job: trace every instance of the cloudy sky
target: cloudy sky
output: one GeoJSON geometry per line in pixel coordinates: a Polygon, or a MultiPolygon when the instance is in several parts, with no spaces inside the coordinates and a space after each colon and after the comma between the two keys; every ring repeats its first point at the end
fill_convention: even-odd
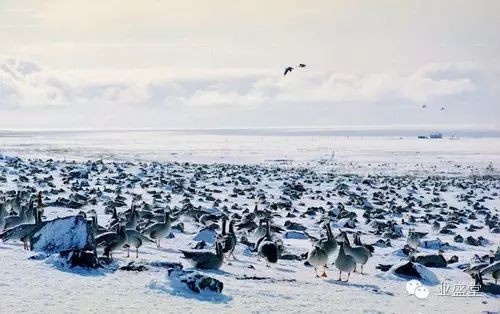
{"type": "Polygon", "coordinates": [[[500,127],[500,0],[465,1],[459,0],[413,1],[259,0],[255,1],[123,0],[0,0],[0,129],[53,128],[215,128],[256,127],[335,127],[353,125],[474,125],[500,127]],[[283,68],[305,62],[308,66],[283,77],[283,68]]]}

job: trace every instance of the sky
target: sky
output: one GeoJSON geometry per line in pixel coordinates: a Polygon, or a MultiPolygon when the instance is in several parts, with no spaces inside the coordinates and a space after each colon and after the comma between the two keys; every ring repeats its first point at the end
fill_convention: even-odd
{"type": "Polygon", "coordinates": [[[0,129],[225,128],[286,127],[320,127],[450,125],[500,129],[500,0],[461,1],[457,0],[415,1],[262,0],[251,1],[95,0],[82,1],[64,0],[0,0],[0,129]],[[284,67],[307,63],[283,77],[284,67]]]}

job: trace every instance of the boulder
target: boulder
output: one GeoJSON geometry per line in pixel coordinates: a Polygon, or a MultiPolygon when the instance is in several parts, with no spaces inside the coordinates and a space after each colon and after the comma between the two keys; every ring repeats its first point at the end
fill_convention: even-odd
{"type": "Polygon", "coordinates": [[[284,236],[287,239],[308,239],[307,235],[303,232],[297,231],[287,231],[284,236]]]}
{"type": "Polygon", "coordinates": [[[168,270],[169,277],[173,277],[183,283],[191,290],[197,293],[200,293],[204,291],[209,291],[217,293],[221,293],[223,289],[223,283],[216,279],[195,271],[172,270],[168,270]]]}
{"type": "Polygon", "coordinates": [[[44,222],[43,226],[37,231],[33,235],[30,242],[31,250],[38,252],[44,252],[49,254],[62,252],[63,251],[72,251],[76,250],[83,251],[95,251],[96,246],[91,224],[83,217],[78,215],[62,218],[58,218],[51,221],[44,222]]]}
{"type": "Polygon", "coordinates": [[[448,260],[448,264],[452,264],[458,262],[459,260],[458,256],[455,255],[453,256],[448,260]]]}
{"type": "Polygon", "coordinates": [[[60,256],[65,260],[67,264],[70,268],[77,267],[91,268],[96,269],[100,267],[100,264],[98,260],[97,255],[93,252],[78,250],[68,250],[60,252],[60,256]]]}
{"type": "Polygon", "coordinates": [[[465,243],[473,246],[481,246],[481,242],[473,237],[471,236],[470,236],[466,238],[465,243]]]}
{"type": "Polygon", "coordinates": [[[201,230],[200,230],[193,240],[198,241],[204,241],[205,243],[214,244],[217,236],[217,232],[210,228],[205,228],[201,230]]]}
{"type": "Polygon", "coordinates": [[[392,273],[398,276],[408,278],[412,278],[421,280],[426,283],[431,284],[437,284],[438,280],[435,274],[423,265],[417,263],[409,262],[404,262],[394,265],[391,269],[392,273]]]}
{"type": "Polygon", "coordinates": [[[414,256],[412,260],[417,263],[418,263],[427,267],[436,268],[442,268],[447,267],[447,262],[445,258],[441,255],[433,254],[429,254],[431,255],[420,255],[414,256]]]}
{"type": "Polygon", "coordinates": [[[127,265],[119,267],[119,270],[126,271],[147,271],[148,269],[148,267],[144,265],[140,264],[137,264],[133,261],[132,261],[127,264],[127,265]]]}

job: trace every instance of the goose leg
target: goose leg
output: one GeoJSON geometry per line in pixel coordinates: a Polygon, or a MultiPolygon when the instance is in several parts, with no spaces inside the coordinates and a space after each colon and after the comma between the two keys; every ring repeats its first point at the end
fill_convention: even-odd
{"type": "Polygon", "coordinates": [[[361,274],[363,274],[363,265],[359,266],[361,267],[361,274]]]}
{"type": "Polygon", "coordinates": [[[327,264],[324,264],[324,268],[327,269],[329,269],[327,264]]]}
{"type": "Polygon", "coordinates": [[[319,278],[319,276],[317,272],[317,268],[315,266],[314,268],[316,276],[316,278],[319,278]]]}
{"type": "Polygon", "coordinates": [[[350,271],[348,274],[347,280],[344,282],[348,282],[350,277],[350,271]]]}
{"type": "Polygon", "coordinates": [[[326,268],[324,266],[323,271],[322,277],[326,278],[327,276],[326,272],[326,268]]]}
{"type": "Polygon", "coordinates": [[[127,247],[127,258],[131,257],[130,256],[130,247],[127,247]]]}
{"type": "Polygon", "coordinates": [[[342,281],[341,278],[341,273],[342,273],[340,270],[339,275],[339,279],[337,280],[342,281]]]}
{"type": "Polygon", "coordinates": [[[136,258],[138,258],[138,248],[136,248],[136,258]]]}

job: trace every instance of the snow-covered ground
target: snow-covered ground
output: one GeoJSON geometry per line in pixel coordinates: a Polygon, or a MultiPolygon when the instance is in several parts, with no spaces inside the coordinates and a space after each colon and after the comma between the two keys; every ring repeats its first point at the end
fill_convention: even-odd
{"type": "MultiPolygon", "coordinates": [[[[496,174],[500,166],[500,138],[427,140],[388,138],[363,138],[292,136],[264,136],[167,135],[144,132],[112,132],[96,134],[92,133],[25,135],[0,135],[0,155],[8,156],[51,158],[57,161],[50,172],[58,188],[66,189],[64,193],[56,195],[46,194],[46,203],[71,193],[69,186],[61,180],[60,170],[69,164],[68,159],[81,160],[80,166],[86,167],[83,161],[104,159],[108,169],[124,168],[126,174],[143,178],[140,167],[157,172],[152,164],[140,166],[137,161],[162,161],[161,176],[168,180],[176,173],[189,183],[198,166],[167,162],[182,161],[210,163],[194,184],[197,194],[209,188],[223,191],[213,196],[221,201],[218,207],[237,205],[233,213],[253,208],[256,200],[248,196],[257,192],[248,192],[244,195],[232,196],[234,187],[254,187],[261,190],[269,203],[278,202],[283,194],[283,183],[300,182],[307,190],[301,198],[291,202],[298,212],[295,218],[286,218],[287,210],[279,209],[273,223],[283,228],[284,222],[290,220],[304,225],[311,236],[319,237],[322,231],[318,222],[322,215],[299,215],[312,206],[333,209],[340,202],[357,215],[357,230],[362,232],[362,242],[370,244],[380,239],[362,217],[364,210],[359,204],[351,204],[349,196],[337,193],[341,184],[346,184],[347,190],[373,201],[373,192],[382,192],[387,185],[395,190],[387,194],[398,205],[405,206],[404,197],[412,195],[423,204],[436,203],[470,209],[471,205],[460,199],[460,195],[473,191],[472,199],[490,210],[492,215],[498,215],[500,184],[499,178],[470,178],[471,174],[496,174]],[[235,178],[241,174],[252,183],[235,185],[235,178]],[[442,174],[446,175],[426,182],[427,174],[442,174]],[[433,195],[435,181],[446,188],[433,195]],[[234,168],[216,165],[221,162],[239,164],[234,168]],[[372,183],[363,182],[368,173],[379,175],[370,178],[372,183]],[[404,180],[399,174],[416,174],[404,180]],[[356,173],[361,176],[342,176],[347,173],[356,173]],[[241,166],[249,163],[258,165],[249,167],[241,166]],[[425,181],[430,190],[421,187],[425,181]],[[226,182],[222,187],[214,182],[226,182]],[[415,192],[410,184],[420,188],[415,192]]],[[[0,313],[30,312],[55,313],[82,312],[169,313],[173,312],[194,313],[210,312],[235,313],[332,313],[337,312],[370,313],[474,313],[500,310],[500,299],[494,296],[468,297],[438,296],[439,285],[429,285],[430,295],[425,301],[408,294],[405,288],[407,280],[376,269],[377,264],[393,264],[409,258],[399,251],[404,246],[409,227],[428,233],[424,240],[439,239],[450,244],[443,254],[447,259],[456,254],[460,261],[445,268],[430,268],[440,281],[452,284],[472,284],[472,278],[456,266],[471,260],[475,253],[483,257],[500,244],[499,236],[484,226],[484,216],[460,226],[454,231],[462,236],[485,237],[489,242],[482,247],[453,242],[453,236],[431,232],[431,226],[418,220],[415,224],[401,224],[405,236],[391,241],[393,247],[377,248],[365,267],[366,275],[352,274],[348,283],[338,281],[338,270],[331,264],[327,278],[315,278],[313,269],[304,265],[304,261],[280,260],[269,268],[242,244],[238,244],[235,253],[237,260],[229,260],[217,271],[204,271],[225,283],[222,295],[195,294],[176,286],[168,277],[164,268],[151,266],[143,272],[71,269],[61,267],[53,257],[39,261],[27,259],[35,253],[24,251],[21,242],[0,243],[0,313]],[[481,230],[470,232],[464,229],[471,224],[482,226],[481,230]],[[244,276],[269,277],[264,280],[240,280],[244,276]]],[[[153,244],[146,244],[140,248],[139,259],[126,257],[126,251],[116,251],[113,255],[117,264],[124,265],[133,260],[146,264],[156,261],[180,262],[189,267],[178,250],[192,248],[195,243],[193,239],[201,226],[190,217],[180,216],[186,231],[173,231],[175,238],[164,239],[159,249],[153,244]]],[[[8,167],[5,159],[0,159],[0,175],[7,177],[7,183],[0,183],[0,191],[16,190],[27,183],[15,182],[21,173],[31,179],[27,184],[48,192],[48,187],[32,180],[42,175],[21,172],[34,164],[40,167],[44,163],[22,160],[23,168],[8,167]]],[[[74,215],[81,211],[96,210],[100,224],[105,225],[111,216],[104,213],[104,206],[101,198],[96,205],[86,204],[80,209],[45,207],[45,219],[74,215]]],[[[287,253],[301,255],[312,248],[312,241],[305,239],[284,239],[282,234],[277,234],[283,241],[287,253]]],[[[145,203],[155,203],[147,188],[135,186],[120,191],[130,205],[132,192],[141,194],[145,203]]],[[[171,194],[170,208],[181,208],[184,196],[159,186],[151,189],[171,194]]],[[[197,195],[190,199],[193,205],[208,209],[214,209],[213,203],[197,195]]],[[[106,170],[89,178],[90,188],[95,187],[97,178],[112,177],[117,173],[106,170]]],[[[343,222],[334,220],[332,226],[335,235],[343,222]]],[[[384,219],[399,221],[407,216],[389,215],[384,219]]],[[[112,191],[103,194],[113,198],[116,186],[106,184],[112,191]]],[[[425,211],[420,205],[413,216],[422,217],[425,211]]],[[[419,248],[421,253],[437,253],[437,249],[419,248]]],[[[388,203],[374,207],[388,210],[388,203]]],[[[249,240],[254,243],[256,238],[249,233],[249,240]]],[[[435,208],[434,215],[443,210],[435,208]]],[[[79,193],[88,193],[87,187],[79,193]]],[[[129,206],[118,209],[124,212],[129,206]]]]}

